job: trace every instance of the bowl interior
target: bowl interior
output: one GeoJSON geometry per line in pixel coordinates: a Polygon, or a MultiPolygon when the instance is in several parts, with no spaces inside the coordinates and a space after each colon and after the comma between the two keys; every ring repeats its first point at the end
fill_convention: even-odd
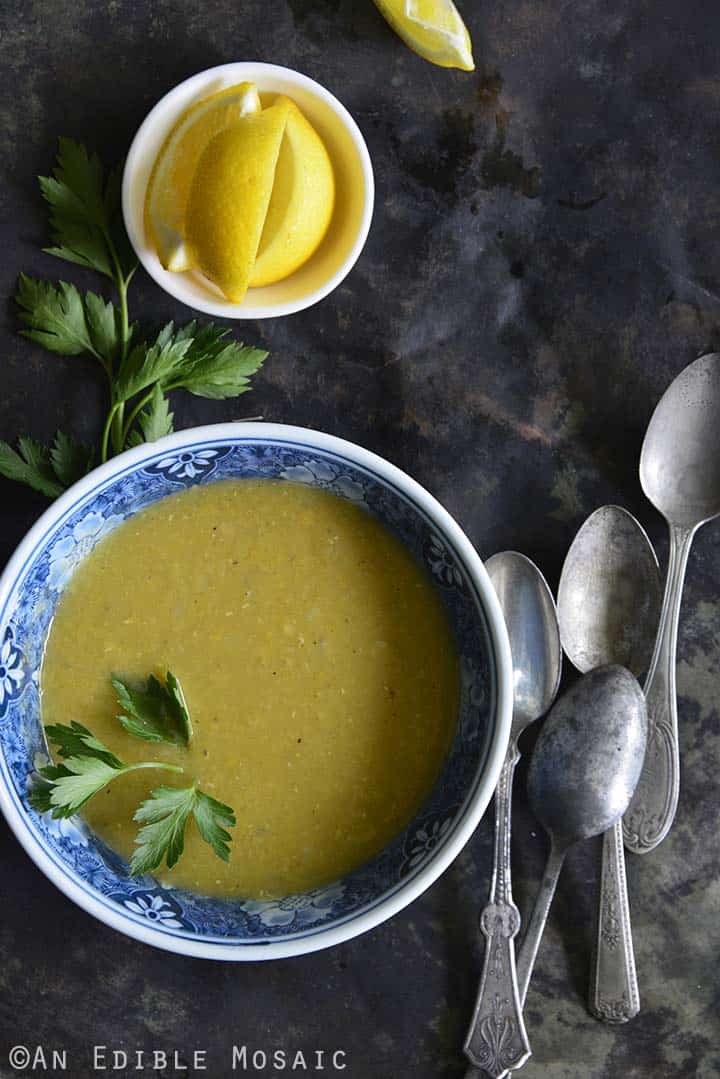
{"type": "Polygon", "coordinates": [[[345,454],[306,442],[245,435],[237,424],[235,436],[173,438],[172,448],[152,447],[120,457],[113,474],[89,483],[48,526],[38,528],[0,608],[0,765],[4,798],[11,804],[15,829],[25,829],[38,842],[57,876],[70,880],[95,900],[95,912],[145,926],[150,923],[167,938],[167,947],[173,948],[171,937],[238,945],[304,939],[357,918],[416,879],[453,837],[484,778],[496,718],[497,684],[496,662],[482,599],[458,552],[424,509],[395,483],[345,454]],[[76,566],[104,535],[148,504],[191,485],[242,477],[266,478],[312,485],[354,502],[383,521],[427,568],[450,615],[460,658],[461,700],[455,739],[439,780],[416,818],[376,859],[327,887],[274,901],[221,900],[161,886],[151,877],[130,879],[126,864],[78,821],[53,821],[28,807],[28,787],[34,767],[47,756],[40,715],[39,674],[45,640],[56,603],[76,566]]]}
{"type": "Polygon", "coordinates": [[[165,96],[149,114],[137,134],[127,159],[123,187],[123,207],[128,235],[144,267],[167,292],[196,309],[227,318],[263,318],[291,313],[318,301],[340,282],[354,263],[364,243],[369,226],[373,200],[372,170],[366,146],[357,126],[340,102],[311,79],[286,69],[265,64],[241,63],[220,66],[190,78],[165,96]],[[334,166],[336,182],[336,204],[327,235],[311,259],[283,281],[261,288],[250,289],[242,305],[232,304],[200,273],[175,274],[165,270],[147,237],[144,222],[145,193],[155,159],[167,135],[183,111],[196,101],[244,80],[255,81],[265,105],[277,94],[285,94],[293,99],[323,138],[334,166]]]}

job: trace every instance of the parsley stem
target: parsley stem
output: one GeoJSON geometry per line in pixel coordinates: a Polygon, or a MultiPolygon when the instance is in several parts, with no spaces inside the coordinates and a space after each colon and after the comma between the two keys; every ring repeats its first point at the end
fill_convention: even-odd
{"type": "Polygon", "coordinates": [[[143,769],[159,769],[168,770],[177,773],[182,774],[184,771],[183,767],[154,761],[150,761],[129,765],[123,768],[122,772],[117,774],[125,774],[131,771],[143,769]]]}
{"type": "Polygon", "coordinates": [[[123,272],[114,242],[109,230],[105,230],[105,238],[113,267],[115,282],[118,290],[120,305],[119,350],[119,359],[121,363],[125,358],[129,341],[129,324],[127,294],[128,286],[134,272],[134,268],[126,278],[123,272]]]}
{"type": "MultiPolygon", "coordinates": [[[[182,774],[184,770],[181,766],[173,765],[155,761],[145,761],[135,764],[125,765],[115,770],[114,774],[109,775],[102,785],[92,792],[89,797],[92,797],[107,786],[116,779],[129,773],[137,770],[154,769],[166,770],[177,773],[182,774]]],[[[54,786],[51,781],[50,786],[54,786]]]]}
{"type": "Polygon", "coordinates": [[[112,426],[112,442],[114,453],[120,453],[124,447],[123,430],[124,403],[117,404],[112,426]]]}
{"type": "MultiPolygon", "coordinates": [[[[134,272],[134,268],[126,277],[123,272],[118,253],[109,229],[105,233],[105,239],[112,262],[115,280],[119,297],[119,318],[118,335],[119,339],[118,358],[118,370],[122,367],[127,355],[130,337],[129,319],[127,294],[128,286],[134,272]]],[[[119,453],[124,448],[125,436],[123,423],[124,411],[124,403],[118,403],[111,411],[110,429],[112,433],[112,441],[114,452],[119,453]]],[[[107,460],[107,441],[104,431],[103,438],[102,461],[107,460]]]]}
{"type": "Polygon", "coordinates": [[[123,444],[124,444],[137,417],[141,411],[151,400],[154,392],[154,384],[151,389],[139,399],[139,401],[133,406],[132,410],[123,427],[123,444]]]}
{"type": "MultiPolygon", "coordinates": [[[[117,282],[120,302],[119,355],[119,367],[123,364],[127,354],[129,339],[129,327],[127,293],[127,283],[121,274],[119,264],[117,268],[119,275],[117,282]]],[[[118,453],[123,450],[125,441],[123,424],[124,410],[124,403],[120,403],[115,406],[115,412],[112,422],[112,437],[114,453],[118,453]]]]}
{"type": "Polygon", "coordinates": [[[110,433],[113,422],[120,406],[115,402],[108,412],[104,426],[102,435],[100,461],[104,464],[108,459],[108,450],[110,433]]]}

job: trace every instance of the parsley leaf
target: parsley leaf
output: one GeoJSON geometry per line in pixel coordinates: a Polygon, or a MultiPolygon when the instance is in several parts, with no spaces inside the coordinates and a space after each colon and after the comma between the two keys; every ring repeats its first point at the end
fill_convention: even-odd
{"type": "Polygon", "coordinates": [[[72,356],[87,352],[97,355],[88,329],[81,295],[75,286],[61,281],[57,287],[21,273],[15,300],[21,309],[20,318],[30,329],[22,330],[22,334],[50,351],[61,355],[72,356]]]}
{"type": "Polygon", "coordinates": [[[55,498],[62,493],[63,486],[55,480],[48,451],[34,440],[24,437],[19,440],[20,453],[16,452],[6,441],[0,441],[0,474],[11,480],[18,481],[51,498],[55,498]]]}
{"type": "Polygon", "coordinates": [[[152,674],[145,684],[133,687],[114,676],[112,683],[117,693],[119,703],[125,714],[116,717],[128,733],[137,738],[150,742],[188,745],[192,736],[192,726],[185,698],[179,680],[168,670],[165,686],[152,674]]]}
{"type": "Polygon", "coordinates": [[[57,165],[51,177],[39,177],[42,194],[50,206],[50,220],[53,243],[46,251],[62,259],[93,269],[111,278],[113,274],[111,255],[108,249],[107,234],[109,225],[108,204],[105,198],[102,164],[96,154],[90,155],[83,146],[69,139],[60,138],[57,165]]]}
{"type": "Polygon", "coordinates": [[[140,411],[137,417],[138,428],[131,431],[127,441],[128,448],[146,442],[151,442],[172,433],[174,416],[169,410],[168,400],[164,395],[158,382],[152,389],[152,395],[146,408],[140,411]]]}
{"type": "Polygon", "coordinates": [[[73,285],[60,281],[57,287],[21,273],[15,298],[20,309],[19,318],[30,328],[20,331],[27,337],[52,352],[66,356],[74,356],[87,353],[95,357],[109,375],[118,346],[117,315],[114,305],[91,291],[83,296],[73,285]]]}
{"type": "Polygon", "coordinates": [[[92,292],[87,292],[84,298],[85,316],[90,338],[95,351],[106,360],[110,368],[119,347],[118,333],[117,328],[118,314],[113,304],[106,301],[100,296],[92,292]]]}
{"type": "Polygon", "coordinates": [[[233,840],[226,828],[236,826],[235,814],[232,808],[218,801],[196,788],[196,797],[193,811],[196,824],[203,839],[211,845],[216,855],[228,863],[230,857],[229,843],[233,840]]]}
{"type": "Polygon", "coordinates": [[[88,728],[73,720],[69,726],[62,724],[48,725],[45,729],[47,738],[57,746],[58,755],[63,758],[82,756],[96,758],[115,768],[122,767],[122,762],[100,740],[96,738],[88,728]]]}
{"type": "Polygon", "coordinates": [[[92,451],[87,445],[73,441],[70,437],[62,432],[58,431],[49,452],[52,469],[63,488],[69,487],[88,472],[92,465],[92,451]]]}
{"type": "Polygon", "coordinates": [[[61,724],[49,725],[46,729],[47,738],[56,744],[62,763],[41,767],[29,795],[30,805],[40,812],[51,812],[54,819],[72,817],[85,803],[114,779],[135,770],[157,768],[182,773],[181,767],[160,762],[143,762],[129,765],[124,763],[83,725],[74,721],[68,726],[61,724]]]}
{"type": "Polygon", "coordinates": [[[47,766],[39,770],[41,778],[51,782],[46,787],[40,779],[30,795],[30,805],[42,812],[52,810],[53,818],[64,818],[72,816],[92,797],[96,794],[113,779],[129,769],[114,767],[100,759],[92,757],[70,757],[60,766],[47,766]]]}
{"type": "Polygon", "coordinates": [[[167,867],[172,869],[183,852],[186,826],[191,813],[202,837],[222,860],[228,861],[231,836],[225,829],[236,825],[234,810],[212,798],[193,785],[187,788],[160,787],[153,791],[150,797],[140,805],[134,816],[135,820],[143,824],[135,840],[137,847],[131,861],[131,874],[135,876],[144,874],[158,867],[165,860],[167,867]]]}
{"type": "Polygon", "coordinates": [[[162,385],[169,378],[188,350],[192,342],[191,338],[176,338],[166,339],[165,331],[161,331],[154,343],[149,346],[145,343],[138,344],[130,351],[126,360],[121,366],[116,380],[115,391],[116,401],[123,402],[158,382],[162,385]]]}
{"type": "Polygon", "coordinates": [[[57,497],[66,488],[87,473],[92,464],[92,452],[87,446],[74,442],[59,430],[51,447],[47,448],[35,440],[23,435],[18,441],[19,453],[12,449],[7,442],[0,441],[0,474],[12,480],[17,480],[52,498],[57,497]]]}
{"type": "Polygon", "coordinates": [[[134,819],[142,824],[135,841],[138,847],[131,860],[131,872],[132,876],[141,875],[158,867],[165,860],[168,868],[172,868],[183,852],[185,829],[195,801],[195,787],[185,788],[171,788],[163,786],[153,791],[150,797],[140,805],[134,815],[134,819]]]}
{"type": "Polygon", "coordinates": [[[191,342],[181,359],[164,384],[165,390],[182,388],[197,396],[215,399],[222,399],[238,396],[248,390],[250,376],[258,371],[267,357],[268,352],[243,345],[243,343],[227,339],[229,331],[214,324],[208,324],[192,336],[191,342]]]}
{"type": "Polygon", "coordinates": [[[28,799],[30,805],[40,813],[50,812],[53,808],[51,797],[54,781],[69,774],[68,770],[61,766],[48,765],[39,769],[38,776],[33,777],[33,783],[30,790],[28,799]],[[38,777],[42,776],[42,780],[38,777]]]}

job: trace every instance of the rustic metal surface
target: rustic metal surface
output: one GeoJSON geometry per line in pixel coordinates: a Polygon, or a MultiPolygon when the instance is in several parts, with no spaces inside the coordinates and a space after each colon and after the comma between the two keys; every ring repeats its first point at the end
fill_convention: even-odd
{"type": "MultiPolygon", "coordinates": [[[[431,68],[395,39],[369,0],[219,0],[202,6],[181,0],[40,0],[23,5],[0,3],[2,293],[9,298],[19,270],[83,281],[82,274],[41,254],[46,218],[32,177],[50,166],[58,133],[91,141],[109,159],[121,156],[148,108],[174,83],[209,65],[248,57],[284,63],[316,77],[342,98],[366,134],[376,171],[379,199],[368,247],[351,276],[330,299],[298,316],[243,328],[248,339],[266,344],[273,354],[252,395],[228,405],[177,396],[175,411],[181,425],[262,413],[269,419],[311,425],[360,441],[414,474],[457,516],[484,555],[509,547],[528,553],[554,585],[570,541],[585,515],[606,501],[624,504],[640,518],[665,562],[666,530],[641,493],[636,464],[654,403],[673,377],[693,358],[720,345],[720,220],[717,197],[720,15],[707,0],[549,3],[503,0],[463,1],[479,69],[471,75],[431,68]]],[[[327,953],[264,966],[226,966],[160,954],[96,924],[56,892],[0,825],[0,1077],[13,1076],[6,1048],[18,1042],[68,1048],[72,1079],[90,1077],[90,1046],[177,1049],[186,1062],[194,1048],[208,1048],[208,1075],[225,1079],[231,1043],[266,1050],[344,1048],[351,1079],[454,1079],[464,1074],[462,1047],[483,958],[476,920],[488,890],[492,836],[489,816],[464,854],[423,899],[374,933],[327,953]]],[[[720,1073],[718,778],[720,770],[720,528],[713,523],[699,533],[689,568],[680,625],[678,680],[682,782],[674,830],[655,853],[627,861],[643,1013],[621,1029],[599,1024],[584,1009],[596,902],[598,850],[591,842],[570,851],[525,1009],[534,1055],[524,1074],[550,1079],[712,1079],[720,1073]]],[[[102,388],[86,362],[49,357],[18,336],[9,299],[4,308],[0,436],[50,436],[57,426],[95,434],[102,388]]],[[[516,781],[514,898],[527,918],[545,855],[545,839],[526,806],[522,765],[516,781]]],[[[43,505],[43,499],[3,481],[0,555],[6,557],[43,505]]],[[[187,314],[141,275],[134,289],[134,313],[158,321],[187,314]]]]}

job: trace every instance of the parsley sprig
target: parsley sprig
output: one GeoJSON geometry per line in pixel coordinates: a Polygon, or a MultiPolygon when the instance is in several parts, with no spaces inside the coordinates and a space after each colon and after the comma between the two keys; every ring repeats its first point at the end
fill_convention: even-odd
{"type": "MultiPolygon", "coordinates": [[[[229,861],[231,837],[227,829],[236,825],[234,810],[202,791],[195,780],[189,787],[158,787],[138,806],[133,819],[142,825],[135,839],[136,848],[130,863],[131,876],[143,875],[159,867],[164,860],[170,870],[183,852],[187,825],[191,816],[201,836],[222,860],[229,861]]],[[[110,782],[133,771],[144,769],[162,769],[177,773],[185,772],[181,766],[155,761],[126,764],[83,725],[74,721],[70,725],[52,724],[45,728],[48,740],[55,744],[60,763],[40,767],[28,799],[32,807],[55,818],[70,818],[110,782]]],[[[143,686],[131,688],[117,678],[112,680],[122,706],[128,714],[118,718],[128,733],[143,740],[187,746],[192,735],[192,727],[186,701],[179,680],[168,671],[165,685],[152,675],[143,686]]]]}
{"type": "Polygon", "coordinates": [[[227,327],[193,321],[178,329],[171,321],[153,335],[129,320],[128,292],[137,264],[123,227],[120,209],[120,172],[116,170],[106,177],[99,158],[71,139],[60,139],[56,166],[51,177],[40,177],[40,188],[49,208],[52,244],[44,250],[54,256],[100,274],[115,286],[116,303],[93,291],[81,292],[74,284],[64,281],[53,283],[20,274],[16,297],[23,335],[50,352],[67,357],[85,355],[95,360],[103,371],[108,388],[108,408],[97,454],[59,431],[52,446],[46,448],[28,437],[20,438],[17,450],[0,440],[0,474],[30,486],[53,498],[92,467],[97,457],[101,462],[129,447],[172,433],[174,421],[166,395],[178,388],[205,398],[221,399],[239,396],[250,388],[250,378],[260,368],[268,353],[233,340],[227,327]]]}
{"type": "Polygon", "coordinates": [[[152,674],[144,684],[132,686],[115,677],[111,680],[124,713],[117,718],[127,732],[136,738],[150,742],[163,742],[176,745],[188,745],[192,737],[192,726],[186,700],[180,683],[171,671],[167,671],[165,686],[152,674]]]}
{"type": "Polygon", "coordinates": [[[40,812],[51,812],[53,818],[65,818],[73,816],[95,795],[114,779],[139,769],[158,768],[183,773],[182,767],[155,761],[126,764],[114,754],[82,724],[73,721],[70,726],[56,724],[46,727],[47,738],[56,745],[61,764],[44,766],[39,769],[39,779],[30,793],[30,804],[40,812]]]}
{"type": "Polygon", "coordinates": [[[235,826],[236,818],[232,809],[201,791],[196,784],[186,788],[159,787],[138,807],[133,819],[143,823],[135,840],[138,848],[133,855],[131,862],[131,875],[141,875],[155,868],[165,859],[168,868],[172,868],[183,852],[185,831],[188,819],[192,815],[200,834],[222,860],[229,861],[231,837],[226,828],[235,826]]]}

